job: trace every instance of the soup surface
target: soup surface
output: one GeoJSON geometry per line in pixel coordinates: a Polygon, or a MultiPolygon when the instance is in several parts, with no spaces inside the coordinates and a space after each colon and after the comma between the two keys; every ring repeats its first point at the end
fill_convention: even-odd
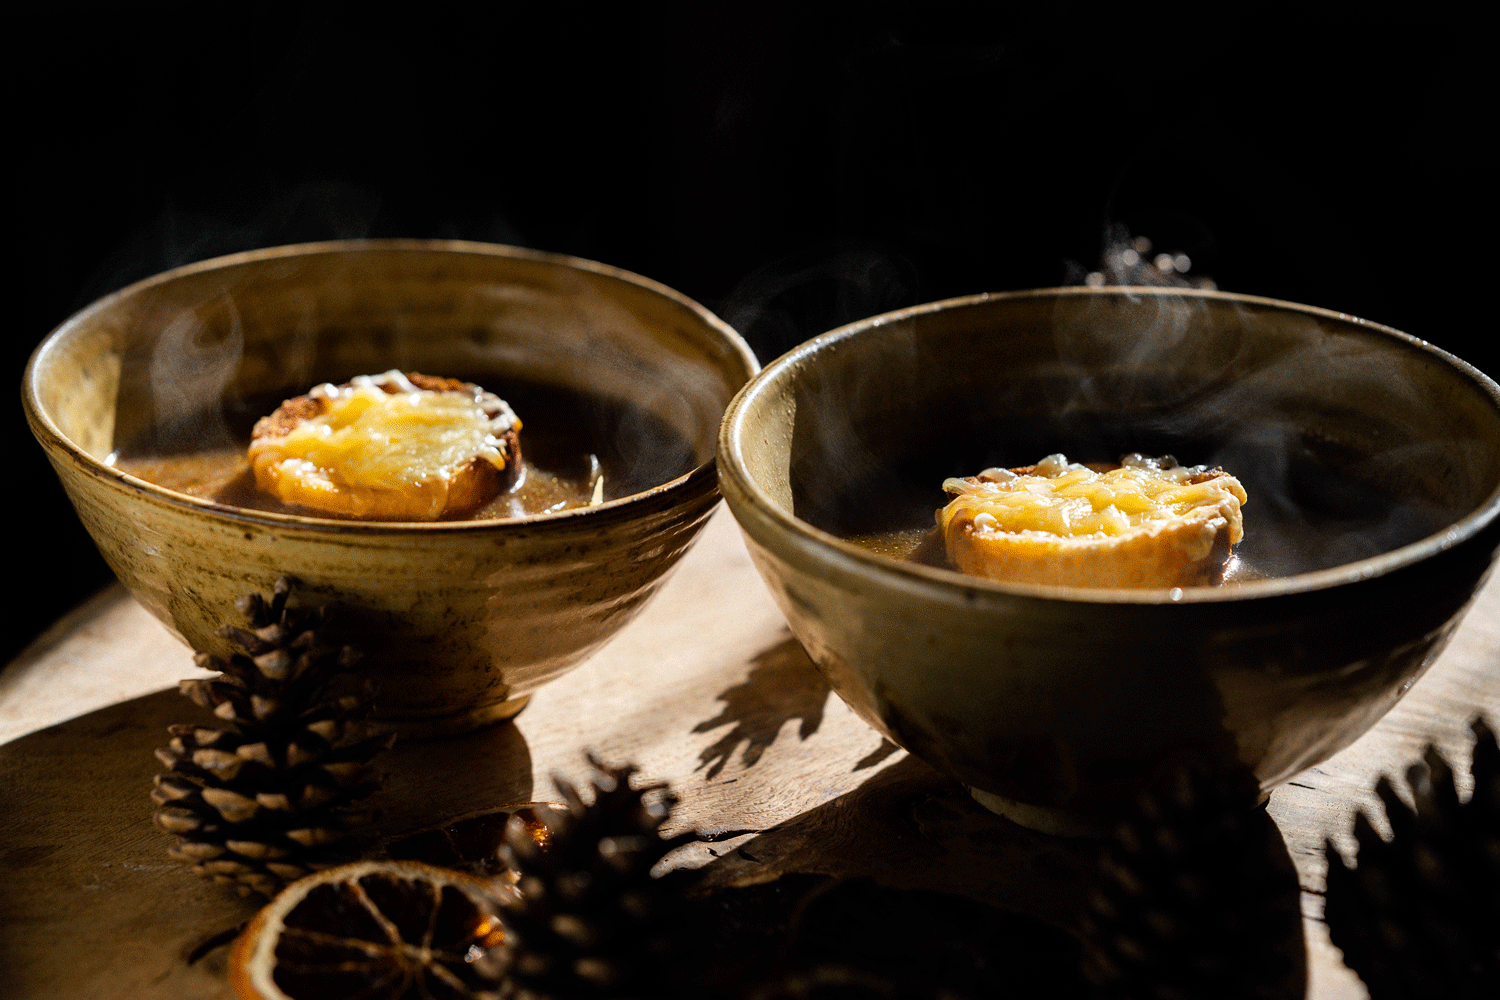
{"type": "MultiPolygon", "coordinates": [[[[959,571],[948,559],[943,538],[939,529],[933,524],[848,536],[845,540],[875,554],[900,561],[906,561],[953,571],[959,571]]],[[[1237,554],[1230,556],[1220,587],[1274,576],[1246,564],[1237,554]]]]}
{"type": "MultiPolygon", "coordinates": [[[[521,434],[522,467],[515,484],[463,520],[509,519],[576,508],[637,493],[685,474],[699,463],[693,447],[675,428],[640,407],[625,401],[583,394],[553,386],[508,381],[496,391],[510,403],[525,424],[521,434]]],[[[208,427],[229,425],[229,434],[218,433],[219,440],[197,440],[175,431],[176,447],[162,449],[154,439],[119,447],[111,462],[121,471],[174,491],[232,506],[271,512],[323,516],[318,511],[286,504],[257,487],[246,453],[253,421],[299,391],[271,394],[220,418],[177,422],[208,427]]]]}
{"type": "MultiPolygon", "coordinates": [[[[1229,586],[1332,568],[1384,553],[1437,532],[1457,518],[1455,513],[1433,504],[1399,500],[1364,480],[1308,462],[1223,464],[1243,481],[1252,501],[1243,509],[1243,539],[1234,549],[1220,586],[1229,586]]],[[[921,480],[900,476],[886,479],[877,491],[868,482],[821,496],[821,503],[798,511],[798,516],[868,551],[889,558],[958,571],[948,560],[934,514],[951,499],[941,490],[941,476],[924,476],[921,480]]]]}

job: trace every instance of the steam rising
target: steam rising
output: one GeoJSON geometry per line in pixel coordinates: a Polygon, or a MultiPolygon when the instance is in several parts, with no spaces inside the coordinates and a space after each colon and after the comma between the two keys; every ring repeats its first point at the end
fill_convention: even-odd
{"type": "Polygon", "coordinates": [[[1033,300],[1023,295],[1002,310],[1010,326],[995,328],[982,300],[945,316],[923,312],[832,348],[797,397],[790,498],[794,514],[838,535],[864,537],[929,528],[944,478],[1028,464],[1059,450],[1080,461],[1116,461],[1124,454],[1172,455],[1182,464],[1221,466],[1247,488],[1241,579],[1291,575],[1341,566],[1419,541],[1464,515],[1486,462],[1454,469],[1450,424],[1433,411],[1419,357],[1316,315],[1205,296],[1215,283],[1193,275],[1189,256],[1119,231],[1109,241],[1098,269],[1078,283],[1118,287],[1117,293],[1033,300]]]}
{"type": "MultiPolygon", "coordinates": [[[[1424,408],[1420,389],[1400,375],[1387,357],[1353,340],[1311,331],[1281,353],[1251,349],[1251,331],[1263,323],[1315,324],[1298,316],[1273,320],[1241,306],[1233,331],[1208,322],[1209,302],[1188,294],[1140,298],[1150,318],[1125,325],[1102,300],[1086,310],[1059,312],[1055,332],[1060,358],[1077,363],[1073,398],[1059,402],[1059,412],[1130,413],[1130,431],[1144,437],[1144,447],[1200,449],[1176,455],[1182,462],[1220,465],[1246,483],[1251,499],[1246,511],[1247,555],[1263,573],[1278,575],[1334,566],[1377,555],[1420,539],[1451,520],[1453,514],[1411,499],[1398,503],[1390,498],[1414,492],[1391,487],[1392,469],[1416,469],[1438,461],[1439,447],[1416,440],[1400,427],[1383,436],[1393,444],[1380,454],[1356,458],[1325,428],[1311,427],[1287,414],[1338,410],[1353,399],[1386,401],[1371,408],[1372,420],[1424,408]],[[1310,372],[1338,372],[1338,398],[1318,399],[1310,372]]],[[[1196,289],[1216,289],[1213,279],[1193,276],[1187,254],[1155,251],[1150,239],[1115,229],[1107,243],[1099,269],[1084,277],[1085,285],[1196,289]]]]}
{"type": "Polygon", "coordinates": [[[865,246],[844,246],[815,259],[788,258],[763,266],[740,281],[720,310],[726,321],[751,342],[762,362],[768,361],[819,333],[866,317],[917,303],[918,281],[914,263],[882,248],[865,246]]]}
{"type": "Polygon", "coordinates": [[[1213,289],[1219,287],[1212,277],[1189,274],[1194,263],[1188,254],[1179,250],[1167,251],[1155,247],[1150,238],[1142,235],[1131,236],[1124,227],[1116,226],[1110,229],[1098,269],[1088,272],[1081,281],[1089,287],[1124,286],[1174,287],[1213,289]]]}
{"type": "Polygon", "coordinates": [[[156,413],[155,424],[156,449],[167,454],[230,444],[234,439],[221,408],[224,390],[236,373],[244,345],[241,317],[232,298],[226,294],[213,305],[219,305],[228,316],[221,335],[215,339],[197,312],[184,312],[167,324],[154,345],[150,361],[150,376],[156,413]]]}

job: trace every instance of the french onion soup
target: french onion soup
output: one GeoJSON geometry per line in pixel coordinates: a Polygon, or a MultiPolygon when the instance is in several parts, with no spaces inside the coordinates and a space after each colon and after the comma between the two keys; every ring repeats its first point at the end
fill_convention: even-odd
{"type": "Polygon", "coordinates": [[[675,429],[638,406],[548,385],[507,380],[504,399],[472,382],[393,370],[380,375],[355,377],[340,385],[325,383],[273,407],[269,401],[243,422],[238,442],[163,452],[145,441],[121,448],[113,463],[123,471],[180,493],[251,510],[373,521],[435,521],[515,518],[590,506],[647,489],[690,471],[696,463],[691,445],[675,429]],[[521,412],[528,414],[523,452],[521,412]]]}

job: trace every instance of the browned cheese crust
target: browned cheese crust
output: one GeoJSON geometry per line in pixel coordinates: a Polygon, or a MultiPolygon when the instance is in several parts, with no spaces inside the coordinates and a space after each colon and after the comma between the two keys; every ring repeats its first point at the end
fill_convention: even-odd
{"type": "MultiPolygon", "coordinates": [[[[505,464],[503,470],[478,455],[454,472],[448,487],[448,497],[443,517],[460,517],[471,513],[514,484],[522,467],[520,424],[516,423],[497,436],[504,446],[505,464]]],[[[252,443],[263,439],[284,437],[302,423],[317,418],[328,411],[330,404],[326,397],[309,393],[285,400],[275,411],[257,421],[252,432],[252,443]]],[[[458,379],[407,372],[404,377],[419,389],[440,392],[475,393],[479,387],[458,379]]],[[[308,505],[293,503],[310,509],[323,516],[350,517],[358,516],[332,508],[313,508],[308,505]]],[[[402,390],[398,384],[389,381],[377,383],[381,390],[392,396],[402,390]]],[[[338,387],[346,388],[353,384],[347,382],[338,387]]]]}
{"type": "MultiPolygon", "coordinates": [[[[1009,582],[1070,586],[1138,588],[1212,586],[1223,580],[1238,531],[1238,505],[1233,505],[1233,525],[1222,507],[1202,506],[1172,518],[1118,534],[1077,536],[1051,535],[1044,531],[1012,533],[979,532],[973,514],[949,514],[960,502],[956,501],[938,514],[949,562],[964,573],[1009,582]]],[[[1219,467],[1184,476],[1181,486],[1198,485],[1226,477],[1239,490],[1238,481],[1219,467]]],[[[1018,478],[1045,475],[1038,464],[1007,469],[1018,478]]],[[[1099,475],[1123,468],[1122,463],[1081,463],[1099,475]]],[[[985,481],[981,476],[968,476],[962,482],[977,486],[985,481]]]]}

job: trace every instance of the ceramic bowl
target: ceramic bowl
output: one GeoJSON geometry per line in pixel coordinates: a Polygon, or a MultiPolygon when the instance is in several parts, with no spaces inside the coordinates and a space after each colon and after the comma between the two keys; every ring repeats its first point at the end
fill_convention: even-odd
{"type": "Polygon", "coordinates": [[[142,604],[196,650],[226,651],[214,632],[248,591],[267,593],[282,574],[299,580],[298,601],[339,605],[338,618],[379,686],[378,714],[401,730],[416,735],[456,732],[513,715],[537,687],[587,656],[634,616],[688,546],[717,502],[713,443],[724,405],[757,368],[753,354],[733,331],[701,306],[654,282],[598,263],[512,248],[460,242],[371,241],[276,248],[201,262],[148,279],[93,304],[61,325],[33,354],[22,386],[26,414],[83,522],[116,574],[142,604]],[[365,523],[254,509],[167,489],[121,470],[128,454],[189,454],[215,448],[242,449],[255,417],[316,384],[394,368],[470,379],[510,399],[524,421],[523,452],[564,428],[589,438],[575,461],[596,452],[607,471],[605,501],[597,506],[489,520],[418,523],[365,523]]]}
{"type": "Polygon", "coordinates": [[[1316,308],[1228,294],[1152,289],[1071,288],[955,299],[871,318],[819,336],[769,365],[730,404],[719,438],[720,486],[762,575],[796,635],[843,700],[888,738],[965,783],[988,806],[1044,830],[1098,829],[1161,770],[1193,758],[1236,759],[1254,770],[1264,791],[1346,747],[1390,709],[1439,653],[1496,556],[1500,530],[1500,388],[1472,367],[1406,334],[1316,308]],[[1112,460],[1133,450],[1222,466],[1239,477],[1249,493],[1237,573],[1223,587],[1136,591],[1008,585],[873,551],[867,540],[931,528],[944,477],[1028,464],[1057,451],[1079,461],[1112,460]]]}

